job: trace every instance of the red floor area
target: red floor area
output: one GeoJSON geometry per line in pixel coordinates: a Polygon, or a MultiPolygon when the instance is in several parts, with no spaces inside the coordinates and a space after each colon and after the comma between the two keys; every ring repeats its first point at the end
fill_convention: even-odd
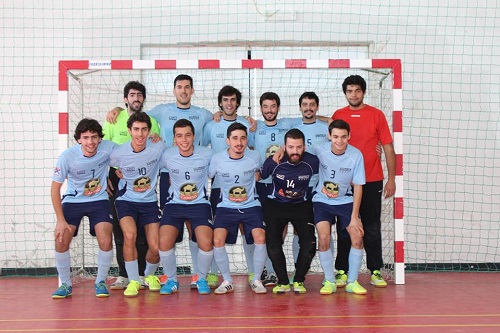
{"type": "Polygon", "coordinates": [[[415,273],[406,275],[406,285],[390,285],[383,290],[369,286],[367,275],[361,276],[360,281],[368,290],[366,297],[349,294],[342,289],[332,296],[319,295],[322,275],[309,275],[306,284],[309,293],[302,295],[289,294],[273,295],[270,288],[268,294],[257,295],[252,292],[244,276],[235,276],[236,290],[233,294],[221,295],[199,295],[196,290],[189,290],[189,278],[182,276],[180,292],[171,296],[166,296],[143,290],[137,298],[124,298],[121,291],[112,291],[111,298],[97,299],[93,292],[93,281],[78,284],[74,286],[72,298],[53,301],[50,296],[57,284],[57,278],[0,278],[0,332],[257,332],[439,332],[500,332],[500,273],[415,273]]]}

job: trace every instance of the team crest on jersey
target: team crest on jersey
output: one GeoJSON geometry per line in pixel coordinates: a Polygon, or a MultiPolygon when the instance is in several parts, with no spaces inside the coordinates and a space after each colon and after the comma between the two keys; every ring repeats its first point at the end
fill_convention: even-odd
{"type": "Polygon", "coordinates": [[[84,188],[84,196],[91,196],[95,194],[100,192],[102,188],[99,178],[93,178],[85,183],[84,188]]]}
{"type": "Polygon", "coordinates": [[[240,203],[246,201],[248,198],[247,192],[245,187],[239,186],[234,186],[236,187],[232,187],[229,191],[229,199],[231,202],[240,203]]]}
{"type": "Polygon", "coordinates": [[[61,172],[61,168],[59,167],[55,167],[54,170],[54,175],[58,177],[59,177],[61,172]]]}
{"type": "Polygon", "coordinates": [[[322,193],[326,195],[329,198],[337,198],[339,194],[339,185],[329,181],[325,181],[322,189],[322,193]]]}
{"type": "Polygon", "coordinates": [[[198,196],[198,189],[196,183],[186,183],[180,187],[180,196],[179,194],[180,199],[186,201],[190,201],[195,200],[198,196]]]}
{"type": "Polygon", "coordinates": [[[134,185],[133,187],[135,192],[144,192],[151,188],[151,181],[150,177],[143,177],[139,178],[134,181],[134,185]]]}

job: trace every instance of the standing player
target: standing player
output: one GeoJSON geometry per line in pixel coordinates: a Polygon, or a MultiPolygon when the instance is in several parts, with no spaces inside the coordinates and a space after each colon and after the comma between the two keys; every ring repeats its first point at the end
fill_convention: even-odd
{"type": "Polygon", "coordinates": [[[171,184],[169,188],[169,195],[163,211],[160,230],[160,242],[159,248],[160,258],[164,268],[164,272],[168,277],[168,281],[160,290],[160,294],[171,294],[178,291],[177,271],[176,258],[174,247],[176,241],[182,241],[184,221],[189,220],[199,249],[197,259],[197,288],[200,294],[209,294],[210,290],[206,278],[213,256],[213,241],[212,214],[207,192],[208,182],[208,167],[213,153],[209,148],[194,146],[195,136],[195,130],[193,124],[185,119],[179,119],[173,127],[175,146],[166,150],[163,155],[160,164],[169,171],[171,184]]]}
{"type": "Polygon", "coordinates": [[[148,250],[146,257],[145,280],[151,291],[160,291],[160,285],[159,280],[154,274],[159,265],[158,245],[160,214],[158,207],[156,188],[159,168],[159,161],[166,146],[162,141],[154,143],[148,139],[151,129],[151,120],[147,114],[140,112],[132,114],[127,122],[128,129],[133,141],[119,146],[112,152],[110,164],[119,168],[123,175],[120,185],[119,195],[115,202],[121,228],[124,236],[123,253],[127,273],[129,277],[129,283],[124,292],[125,297],[132,297],[137,296],[140,288],[137,250],[135,245],[138,229],[144,227],[148,244],[148,250]]]}
{"type": "MultiPolygon", "coordinates": [[[[129,81],[124,88],[124,101],[127,109],[121,110],[118,115],[114,124],[107,122],[104,123],[103,131],[105,140],[109,140],[120,145],[130,141],[131,137],[127,127],[127,122],[130,116],[134,113],[141,112],[146,98],[146,89],[144,85],[137,81],[129,81]]],[[[119,269],[119,276],[115,282],[111,284],[110,289],[125,289],[128,284],[128,276],[126,272],[123,256],[123,234],[116,214],[116,210],[114,204],[117,194],[119,179],[116,173],[116,168],[111,167],[109,174],[109,190],[112,194],[110,198],[114,218],[113,231],[116,253],[116,257],[119,269]]],[[[146,264],[145,259],[148,248],[146,237],[143,228],[138,230],[136,244],[138,255],[139,272],[144,272],[146,264]]],[[[152,118],[152,128],[151,133],[158,135],[160,134],[157,122],[152,118]]],[[[142,287],[144,277],[140,276],[142,287]]]]}
{"type": "Polygon", "coordinates": [[[229,146],[227,150],[213,156],[209,168],[209,177],[217,177],[221,187],[221,200],[217,206],[214,228],[214,255],[224,280],[220,286],[215,290],[215,294],[223,294],[234,291],[229,266],[229,260],[224,243],[235,244],[237,235],[238,225],[242,223],[246,239],[249,244],[255,243],[254,262],[254,273],[249,279],[252,290],[256,293],[266,293],[267,291],[260,280],[261,275],[267,255],[266,250],[264,225],[260,201],[256,198],[255,189],[256,174],[260,167],[260,158],[258,153],[247,149],[247,127],[237,122],[230,125],[227,130],[227,137],[226,141],[229,146]]]}
{"type": "Polygon", "coordinates": [[[75,130],[74,137],[79,144],[65,150],[58,159],[52,178],[51,193],[51,198],[57,220],[55,231],[55,256],[56,266],[61,283],[59,287],[52,295],[53,299],[65,298],[72,295],[72,284],[70,276],[70,266],[71,262],[69,249],[72,238],[76,235],[83,216],[89,217],[91,235],[97,237],[99,248],[97,259],[98,263],[97,277],[95,283],[95,292],[97,297],[109,297],[109,292],[105,282],[112,260],[112,240],[113,218],[106,191],[108,167],[111,153],[115,145],[109,141],[101,141],[103,136],[101,125],[94,119],[83,119],[78,124],[75,130]],[[67,178],[67,187],[66,194],[61,198],[60,192],[62,185],[67,178]]]}
{"type": "MultiPolygon", "coordinates": [[[[382,111],[364,103],[364,98],[366,90],[366,82],[360,75],[353,75],[346,78],[342,85],[343,90],[349,105],[333,113],[332,119],[342,119],[349,123],[352,132],[349,144],[359,149],[363,155],[366,174],[366,183],[363,187],[363,195],[360,208],[360,213],[364,231],[364,244],[367,257],[367,267],[372,273],[370,283],[376,287],[386,287],[387,283],[382,276],[380,270],[383,266],[382,251],[381,220],[381,210],[382,190],[384,194],[384,198],[388,198],[394,195],[396,188],[395,180],[396,160],[391,133],[385,116],[382,111]],[[380,144],[382,145],[385,155],[388,174],[388,179],[384,189],[383,184],[384,176],[380,156],[376,148],[380,144]]],[[[339,246],[338,258],[342,258],[346,261],[347,254],[344,247],[339,246]]]]}
{"type": "Polygon", "coordinates": [[[273,288],[273,293],[282,293],[290,291],[290,283],[287,273],[286,261],[283,250],[283,230],[290,221],[297,232],[300,248],[296,262],[296,270],[293,283],[295,293],[303,294],[307,292],[304,285],[305,277],[310,267],[311,262],[316,252],[316,242],[312,204],[310,200],[309,182],[313,174],[318,174],[319,161],[317,157],[305,151],[305,140],[304,135],[299,129],[291,129],[285,135],[285,156],[279,164],[273,161],[273,156],[268,157],[261,168],[261,175],[264,179],[270,176],[273,182],[273,190],[265,205],[264,212],[266,224],[267,251],[278,276],[278,285],[273,288]]]}
{"type": "Polygon", "coordinates": [[[357,294],[366,294],[366,290],[357,281],[362,262],[363,252],[363,229],[359,215],[359,209],[365,177],[363,161],[363,156],[359,150],[348,144],[350,129],[348,124],[342,120],[335,120],[329,126],[329,137],[331,141],[317,144],[311,147],[311,151],[318,157],[320,163],[319,174],[319,182],[315,189],[316,193],[313,197],[314,216],[319,242],[319,256],[325,277],[324,284],[319,293],[326,295],[335,292],[337,287],[335,281],[333,266],[333,256],[330,250],[331,224],[340,223],[342,227],[342,232],[347,232],[351,240],[352,246],[349,252],[349,268],[346,291],[357,294]]]}
{"type": "MultiPolygon", "coordinates": [[[[167,103],[158,105],[146,113],[158,121],[161,132],[161,136],[167,147],[173,147],[173,126],[178,119],[185,119],[191,121],[198,136],[194,144],[200,146],[203,135],[203,131],[204,125],[212,119],[212,113],[203,108],[191,104],[191,99],[194,91],[193,81],[192,77],[186,74],[178,74],[173,81],[173,94],[176,100],[174,103],[167,103]]],[[[160,173],[160,208],[162,209],[167,199],[170,182],[168,172],[163,168],[160,173]]],[[[193,264],[193,271],[197,272],[197,265],[196,261],[198,246],[195,242],[190,239],[189,246],[193,264]]],[[[115,108],[108,113],[107,120],[113,122],[119,109],[121,108],[115,108]]],[[[193,274],[191,285],[195,289],[197,277],[193,274]]],[[[190,235],[191,239],[191,231],[189,227],[190,235]]]]}
{"type": "MultiPolygon", "coordinates": [[[[319,108],[319,98],[315,92],[304,92],[299,98],[299,108],[302,115],[301,122],[294,127],[298,129],[304,133],[306,145],[306,149],[311,146],[319,142],[324,142],[328,141],[328,123],[320,120],[317,115],[319,108]]],[[[295,229],[292,245],[292,249],[294,261],[296,263],[299,251],[299,241],[295,229]]],[[[318,183],[318,175],[314,174],[311,178],[310,183],[310,190],[318,183]]],[[[331,249],[333,254],[333,243],[331,243],[332,248],[331,249]]]]}
{"type": "MultiPolygon", "coordinates": [[[[242,95],[240,91],[232,86],[225,86],[219,91],[218,98],[218,103],[223,116],[219,121],[213,120],[206,124],[203,133],[203,138],[202,145],[206,146],[210,145],[212,150],[216,153],[226,151],[228,147],[226,139],[227,128],[233,123],[238,122],[250,129],[250,123],[243,117],[237,115],[237,111],[241,103],[242,95]]],[[[211,187],[210,200],[213,216],[216,212],[216,208],[220,198],[220,185],[218,179],[215,177],[211,187]]],[[[244,236],[242,232],[242,242],[249,273],[254,272],[253,263],[253,244],[247,244],[244,236]]],[[[211,288],[215,282],[215,288],[218,284],[216,265],[212,265],[212,272],[216,274],[208,274],[207,280],[211,288]]],[[[254,142],[254,133],[250,132],[248,135],[248,146],[253,148],[254,142]]]]}
{"type": "MultiPolygon", "coordinates": [[[[282,142],[284,142],[284,136],[287,131],[293,127],[294,123],[289,118],[277,119],[280,108],[280,98],[275,92],[264,92],[260,98],[260,103],[261,111],[264,121],[257,121],[257,129],[255,133],[255,149],[260,155],[262,163],[270,156],[272,156],[280,147],[282,142]]],[[[259,180],[256,185],[257,192],[261,203],[264,209],[266,200],[272,191],[272,180],[270,178],[259,180]]],[[[266,261],[266,269],[262,277],[264,285],[268,286],[272,286],[276,285],[278,280],[273,268],[270,260],[266,261]]]]}

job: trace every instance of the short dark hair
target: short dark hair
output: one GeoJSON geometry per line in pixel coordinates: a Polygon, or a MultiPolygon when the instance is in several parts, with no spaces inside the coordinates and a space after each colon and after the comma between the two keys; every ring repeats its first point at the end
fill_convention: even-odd
{"type": "Polygon", "coordinates": [[[127,98],[130,90],[133,89],[140,91],[145,99],[146,99],[146,88],[143,84],[138,81],[131,81],[127,83],[124,88],[124,98],[127,98]]]}
{"type": "Polygon", "coordinates": [[[302,139],[305,144],[305,137],[304,133],[300,130],[296,128],[295,128],[293,129],[292,129],[287,132],[286,133],[284,137],[284,141],[285,145],[286,143],[287,138],[294,139],[302,139]]]}
{"type": "Polygon", "coordinates": [[[181,128],[190,127],[192,131],[193,135],[195,135],[195,129],[191,121],[190,121],[186,119],[178,119],[174,124],[173,129],[174,137],[175,135],[175,129],[177,128],[181,128]]]}
{"type": "Polygon", "coordinates": [[[349,85],[358,85],[361,89],[364,94],[366,91],[366,81],[359,75],[351,75],[345,79],[342,85],[343,92],[345,95],[348,84],[349,85]]]}
{"type": "Polygon", "coordinates": [[[272,100],[276,101],[278,108],[280,105],[280,99],[278,95],[276,93],[272,92],[266,92],[262,94],[260,98],[260,106],[262,106],[263,101],[266,100],[272,100]]]}
{"type": "Polygon", "coordinates": [[[102,127],[97,120],[92,119],[88,118],[83,118],[77,125],[75,129],[74,137],[77,142],[81,137],[81,134],[88,131],[98,134],[100,138],[103,138],[104,134],[103,135],[102,127]]]}
{"type": "Polygon", "coordinates": [[[175,77],[174,82],[174,89],[178,80],[179,81],[188,80],[190,83],[191,87],[193,87],[193,81],[192,77],[186,74],[179,74],[179,75],[175,77]]]}
{"type": "Polygon", "coordinates": [[[151,120],[149,116],[146,113],[142,112],[136,112],[138,113],[133,113],[129,118],[127,122],[127,126],[130,130],[132,128],[132,124],[135,122],[139,122],[146,123],[149,129],[151,130],[152,126],[151,120]]]}
{"type": "Polygon", "coordinates": [[[243,130],[247,135],[247,127],[244,125],[238,122],[233,122],[227,129],[227,138],[229,138],[232,132],[236,130],[243,130]]]}
{"type": "Polygon", "coordinates": [[[219,91],[218,98],[218,103],[219,107],[220,107],[222,100],[222,99],[225,95],[226,97],[236,95],[237,105],[237,109],[241,104],[242,95],[241,93],[238,89],[232,86],[228,85],[226,85],[219,91]]]}
{"type": "Polygon", "coordinates": [[[332,130],[332,129],[336,128],[339,129],[343,129],[347,130],[348,135],[350,132],[350,125],[345,121],[341,119],[338,119],[331,122],[328,128],[330,135],[332,130]]]}
{"type": "Polygon", "coordinates": [[[299,107],[301,104],[303,99],[305,98],[309,99],[313,99],[315,100],[317,105],[319,106],[319,98],[315,92],[304,92],[299,98],[299,107]]]}

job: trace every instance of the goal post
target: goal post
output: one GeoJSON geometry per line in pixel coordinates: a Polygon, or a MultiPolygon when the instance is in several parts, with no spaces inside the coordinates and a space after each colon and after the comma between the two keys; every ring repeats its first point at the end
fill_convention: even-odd
{"type": "MultiPolygon", "coordinates": [[[[385,267],[393,276],[395,284],[405,284],[403,188],[403,134],[402,111],[402,68],[400,59],[239,59],[234,60],[212,59],[184,60],[176,59],[160,60],[63,60],[59,62],[58,117],[59,149],[60,153],[74,143],[70,136],[77,122],[87,116],[103,122],[107,111],[118,105],[123,105],[123,87],[128,81],[135,80],[141,81],[147,87],[146,110],[158,104],[175,101],[172,95],[173,79],[177,74],[184,73],[193,76],[195,93],[192,103],[204,107],[213,112],[217,110],[217,92],[223,85],[230,84],[241,90],[244,96],[238,113],[260,118],[258,96],[265,91],[276,91],[282,100],[280,117],[300,117],[298,98],[303,91],[315,91],[320,97],[320,115],[330,116],[337,109],[345,105],[345,101],[340,84],[347,75],[359,74],[364,77],[368,85],[365,101],[383,111],[392,126],[397,165],[396,170],[396,192],[394,198],[383,201],[383,248],[385,267]]],[[[78,248],[86,249],[80,256],[93,255],[94,240],[85,240],[85,232],[79,232],[78,248]]],[[[190,266],[188,251],[182,245],[177,247],[177,254],[187,257],[178,264],[190,266]]],[[[242,259],[239,263],[232,263],[232,271],[244,273],[245,265],[242,259]]],[[[320,272],[321,268],[316,257],[310,270],[320,272]]],[[[239,247],[228,251],[232,255],[242,257],[239,247]]],[[[288,262],[289,269],[294,263],[288,262]]]]}

